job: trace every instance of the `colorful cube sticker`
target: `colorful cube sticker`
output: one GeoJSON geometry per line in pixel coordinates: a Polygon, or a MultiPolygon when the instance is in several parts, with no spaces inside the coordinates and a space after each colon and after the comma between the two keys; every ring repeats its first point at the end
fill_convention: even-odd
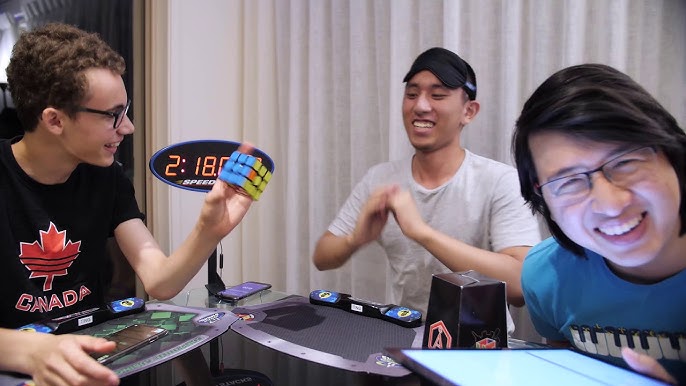
{"type": "Polygon", "coordinates": [[[228,183],[237,186],[241,188],[256,201],[259,199],[271,177],[272,173],[265,167],[259,159],[251,155],[241,153],[235,150],[223,166],[219,178],[228,183]]]}

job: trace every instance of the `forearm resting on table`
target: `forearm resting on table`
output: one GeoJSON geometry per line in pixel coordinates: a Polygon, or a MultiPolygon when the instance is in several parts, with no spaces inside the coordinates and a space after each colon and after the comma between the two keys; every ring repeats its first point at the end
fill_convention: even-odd
{"type": "Polygon", "coordinates": [[[521,307],[524,303],[520,280],[523,260],[530,247],[526,246],[511,247],[497,252],[493,252],[475,247],[453,238],[426,226],[421,233],[417,235],[415,240],[452,271],[457,272],[474,270],[483,275],[506,282],[506,286],[508,303],[521,307]]]}
{"type": "Polygon", "coordinates": [[[313,256],[313,262],[317,269],[324,270],[334,269],[343,265],[349,260],[351,256],[360,246],[355,244],[351,235],[341,236],[337,236],[328,231],[317,242],[313,256]]]}

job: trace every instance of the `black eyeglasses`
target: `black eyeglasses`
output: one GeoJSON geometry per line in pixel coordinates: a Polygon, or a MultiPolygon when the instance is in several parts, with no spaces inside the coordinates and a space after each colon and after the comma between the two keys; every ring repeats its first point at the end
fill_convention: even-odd
{"type": "Polygon", "coordinates": [[[125,117],[131,104],[131,100],[129,99],[126,104],[125,107],[118,111],[107,111],[94,109],[81,106],[76,107],[77,111],[82,112],[87,112],[92,113],[109,116],[114,118],[113,129],[115,129],[119,127],[123,121],[124,115],[125,117]]]}
{"type": "Polygon", "coordinates": [[[536,193],[546,198],[547,203],[558,206],[566,206],[575,204],[585,199],[590,193],[593,185],[591,177],[594,173],[601,172],[607,180],[617,186],[626,188],[637,182],[645,179],[653,173],[657,158],[657,153],[655,148],[649,146],[631,150],[609,160],[595,169],[553,179],[543,184],[535,186],[536,193]]]}

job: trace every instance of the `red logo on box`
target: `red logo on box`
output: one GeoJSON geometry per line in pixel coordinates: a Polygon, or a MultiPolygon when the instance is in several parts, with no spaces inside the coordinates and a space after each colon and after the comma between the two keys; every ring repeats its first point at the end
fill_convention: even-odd
{"type": "Polygon", "coordinates": [[[429,341],[428,348],[450,348],[452,344],[452,337],[442,320],[430,325],[429,336],[429,341]]]}

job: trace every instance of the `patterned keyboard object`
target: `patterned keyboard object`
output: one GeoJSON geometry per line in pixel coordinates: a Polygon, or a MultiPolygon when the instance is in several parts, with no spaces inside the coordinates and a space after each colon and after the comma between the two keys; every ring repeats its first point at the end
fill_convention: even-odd
{"type": "Polygon", "coordinates": [[[223,166],[219,178],[228,183],[237,186],[241,188],[256,201],[258,200],[272,176],[272,172],[262,163],[260,159],[253,156],[236,151],[234,151],[227,162],[223,166]]]}

